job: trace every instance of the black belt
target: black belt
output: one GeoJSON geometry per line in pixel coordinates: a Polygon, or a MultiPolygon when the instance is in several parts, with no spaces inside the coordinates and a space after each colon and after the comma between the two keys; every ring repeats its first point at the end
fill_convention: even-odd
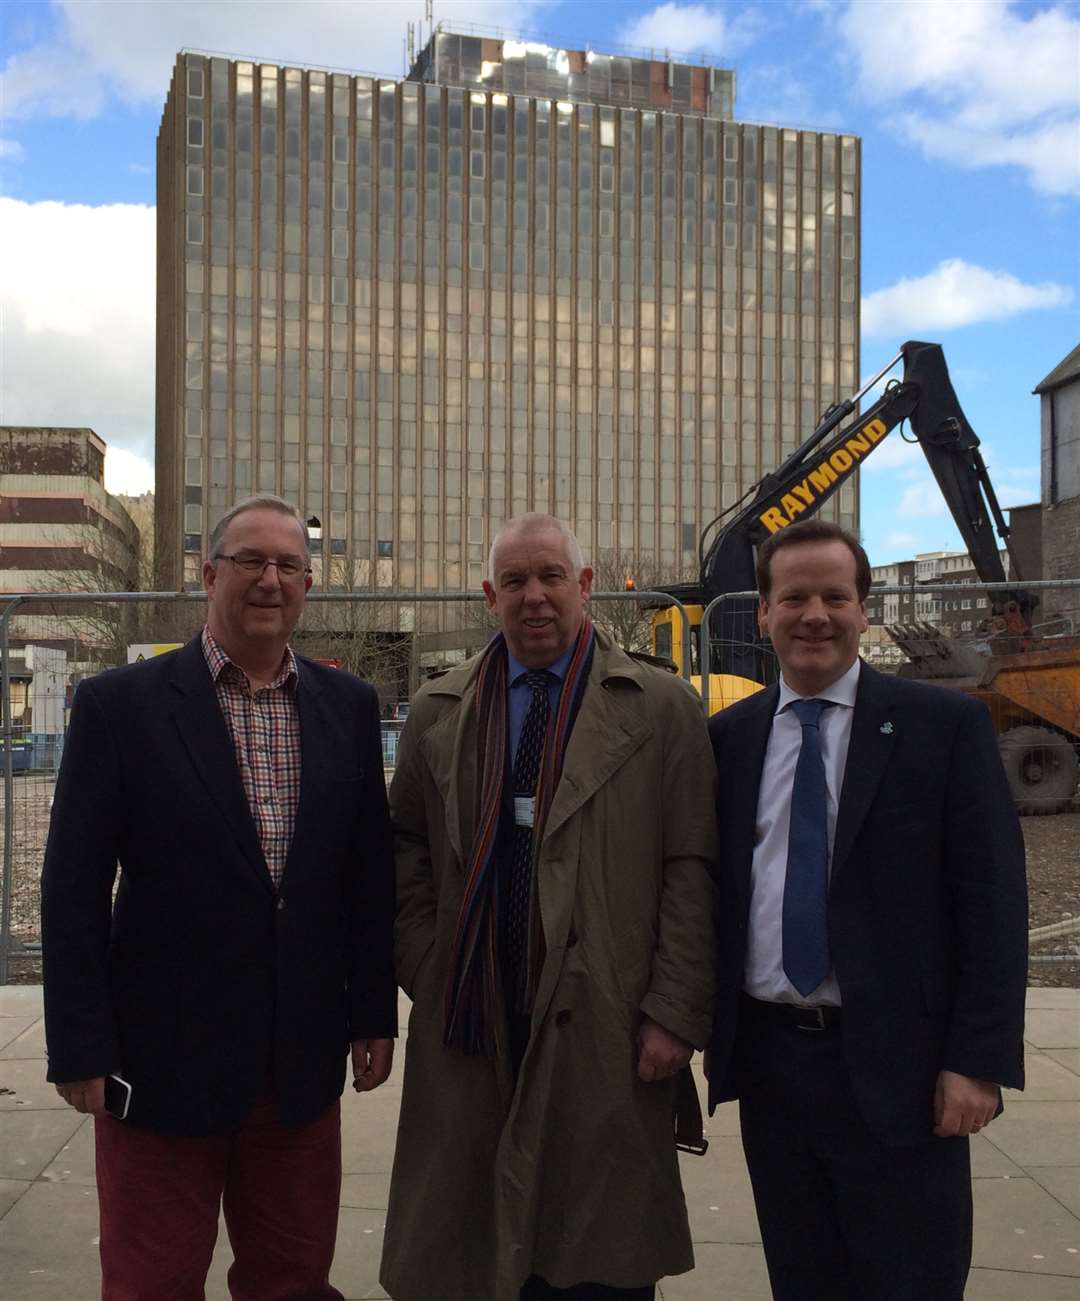
{"type": "Polygon", "coordinates": [[[834,1028],[840,1024],[842,1016],[842,1008],[834,1006],[802,1006],[794,1004],[760,1000],[744,994],[742,1002],[743,1010],[749,1015],[780,1022],[797,1029],[814,1032],[834,1028]]]}

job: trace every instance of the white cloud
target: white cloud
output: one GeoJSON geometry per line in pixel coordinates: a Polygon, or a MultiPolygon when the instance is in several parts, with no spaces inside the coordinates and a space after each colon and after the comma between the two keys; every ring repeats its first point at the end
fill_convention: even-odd
{"type": "Polygon", "coordinates": [[[888,0],[874,4],[853,0],[842,13],[838,27],[857,63],[857,86],[866,98],[883,106],[902,106],[893,119],[894,128],[930,156],[967,168],[1009,164],[1024,168],[1034,188],[1053,195],[1080,193],[1080,115],[1077,50],[1080,39],[1080,16],[1063,4],[1037,11],[1002,0],[888,0]]]}
{"type": "Polygon", "coordinates": [[[899,550],[912,549],[917,543],[919,538],[916,534],[899,530],[894,530],[887,534],[884,545],[892,549],[899,550]]]}
{"type": "Polygon", "coordinates": [[[107,446],[105,461],[105,487],[110,493],[137,496],[154,491],[154,467],[152,462],[143,457],[117,446],[107,446]]]}
{"type": "Polygon", "coordinates": [[[948,509],[937,485],[931,476],[928,474],[920,477],[905,488],[895,508],[895,514],[898,519],[915,519],[936,518],[949,515],[948,509]]]}
{"type": "Polygon", "coordinates": [[[894,471],[920,464],[924,458],[918,443],[900,436],[899,427],[890,432],[887,438],[874,447],[873,454],[860,463],[860,473],[870,473],[886,471],[894,471]]]}
{"type": "Polygon", "coordinates": [[[1036,189],[1053,196],[1080,194],[1080,118],[1046,124],[1035,129],[988,132],[958,123],[936,121],[918,114],[906,114],[897,119],[903,133],[929,157],[957,165],[968,171],[995,165],[1015,165],[1026,168],[1036,189]]]}
{"type": "Polygon", "coordinates": [[[623,25],[618,34],[619,43],[637,48],[670,51],[676,54],[702,50],[718,55],[729,56],[746,47],[762,29],[762,18],[750,9],[729,19],[718,6],[699,3],[682,5],[669,1],[623,25]]]}
{"type": "Polygon", "coordinates": [[[12,139],[0,138],[0,159],[7,159],[14,162],[20,162],[24,160],[25,156],[25,152],[22,145],[17,141],[12,139]]]}
{"type": "MultiPolygon", "coordinates": [[[[160,104],[164,98],[177,51],[187,46],[268,60],[351,68],[391,76],[401,75],[406,21],[422,17],[421,4],[343,3],[338,0],[308,0],[304,3],[277,3],[267,0],[60,0],[54,6],[57,25],[54,36],[11,55],[0,77],[0,96],[9,117],[43,115],[89,117],[101,112],[110,93],[129,103],[160,104]]],[[[438,19],[524,30],[552,0],[439,0],[438,19]]]]}
{"type": "Polygon", "coordinates": [[[0,262],[0,300],[4,301],[3,352],[0,368],[0,422],[14,424],[91,426],[105,441],[145,456],[152,455],[154,418],[155,256],[155,210],[141,205],[84,206],[50,202],[28,203],[0,196],[0,227],[5,235],[0,262]]]}
{"type": "Polygon", "coordinates": [[[863,333],[870,335],[887,335],[898,338],[925,337],[931,333],[989,321],[1002,320],[1026,311],[1063,306],[1071,303],[1073,295],[1070,288],[1052,282],[1026,284],[1007,272],[990,270],[956,259],[947,259],[923,277],[901,279],[895,285],[866,294],[862,300],[861,315],[863,333]]]}

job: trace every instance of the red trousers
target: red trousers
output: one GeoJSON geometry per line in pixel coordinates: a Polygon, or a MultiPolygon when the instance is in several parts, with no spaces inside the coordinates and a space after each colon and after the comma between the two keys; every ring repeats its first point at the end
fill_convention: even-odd
{"type": "Polygon", "coordinates": [[[327,1281],[335,1247],[341,1179],[340,1104],[335,1103],[312,1124],[293,1130],[279,1123],[273,1102],[259,1100],[236,1132],[218,1137],[174,1137],[132,1127],[108,1117],[95,1121],[96,1165],[99,1200],[103,1301],[202,1301],[216,1238],[222,1208],[234,1257],[227,1279],[233,1301],[341,1301],[341,1293],[327,1281]]]}

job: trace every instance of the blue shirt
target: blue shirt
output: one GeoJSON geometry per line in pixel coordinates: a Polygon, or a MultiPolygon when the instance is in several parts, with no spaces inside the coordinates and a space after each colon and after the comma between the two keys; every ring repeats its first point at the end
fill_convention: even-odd
{"type": "MultiPolygon", "coordinates": [[[[521,665],[508,650],[508,662],[507,671],[508,695],[509,751],[512,765],[525,719],[532,697],[532,692],[522,679],[528,671],[521,665]]],[[[548,685],[549,706],[553,712],[557,709],[564,679],[574,649],[573,645],[545,670],[555,678],[548,685]]]]}

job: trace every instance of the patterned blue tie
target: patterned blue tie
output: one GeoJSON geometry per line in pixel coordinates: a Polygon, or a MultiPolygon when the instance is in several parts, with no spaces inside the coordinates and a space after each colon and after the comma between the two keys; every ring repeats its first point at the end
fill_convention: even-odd
{"type": "Polygon", "coordinates": [[[829,973],[829,960],[826,915],[828,880],[827,786],[819,732],[821,712],[830,703],[819,699],[795,700],[790,707],[802,726],[802,739],[793,782],[786,877],[783,898],[782,923],[783,968],[792,985],[804,998],[819,986],[829,973]]]}
{"type": "MultiPolygon", "coordinates": [[[[527,958],[533,857],[533,826],[517,823],[514,830],[507,916],[507,951],[509,984],[514,993],[514,1011],[523,1011],[524,979],[527,958]]],[[[519,738],[513,766],[513,793],[515,797],[533,798],[533,811],[535,815],[535,797],[550,711],[548,687],[554,676],[542,670],[523,674],[516,680],[531,689],[532,695],[519,738]]]]}

